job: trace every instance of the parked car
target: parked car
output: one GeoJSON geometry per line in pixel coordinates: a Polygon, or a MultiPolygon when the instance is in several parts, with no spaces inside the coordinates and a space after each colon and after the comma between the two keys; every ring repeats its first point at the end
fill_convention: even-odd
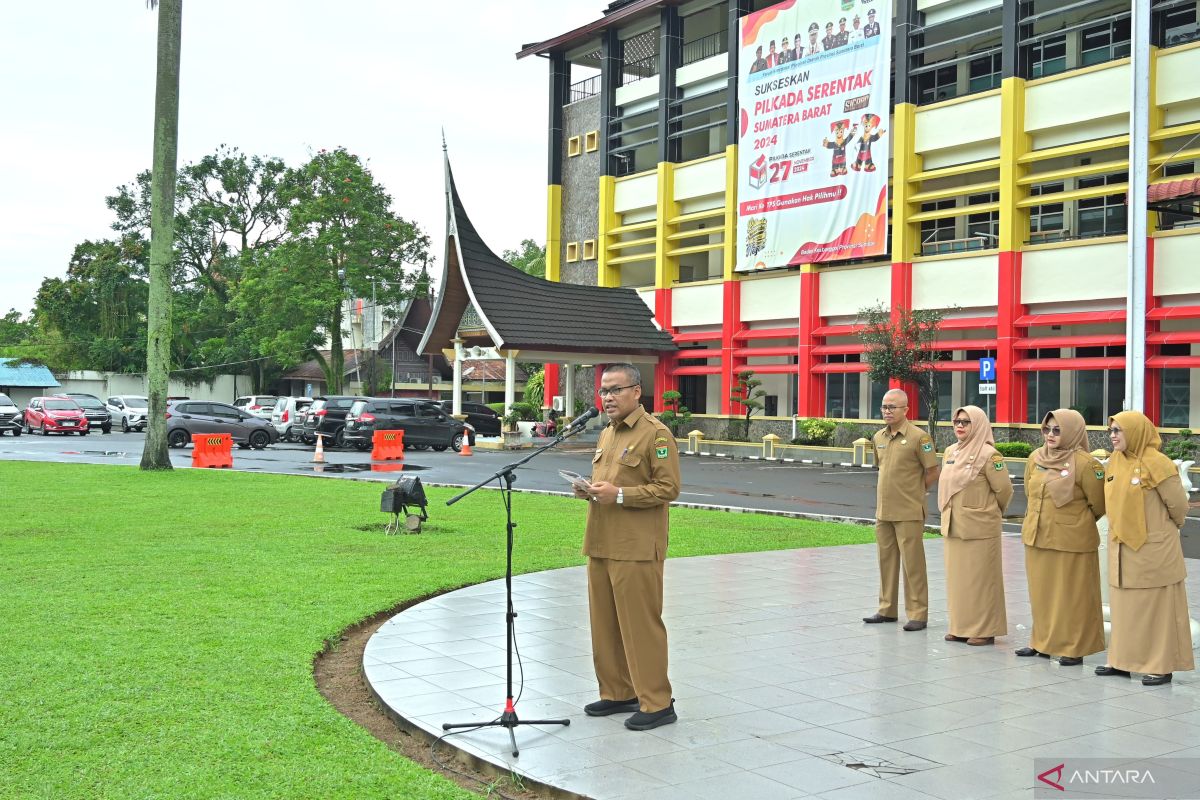
{"type": "Polygon", "coordinates": [[[463,423],[447,415],[438,404],[428,400],[396,398],[371,398],[354,402],[346,416],[344,435],[346,442],[361,450],[370,449],[375,430],[404,430],[404,447],[430,447],[441,452],[451,447],[456,453],[461,449],[466,429],[463,423]]]}
{"type": "Polygon", "coordinates": [[[253,395],[239,397],[234,401],[233,405],[241,410],[246,411],[257,417],[270,421],[277,401],[277,396],[253,395]]]}
{"type": "Polygon", "coordinates": [[[23,431],[23,413],[7,395],[0,393],[0,436],[5,432],[11,432],[14,437],[20,435],[23,431]]]}
{"type": "MultiPolygon", "coordinates": [[[[502,423],[500,415],[488,406],[478,403],[463,402],[461,405],[462,413],[467,416],[466,422],[475,429],[476,435],[483,436],[500,436],[502,423]]],[[[453,400],[440,401],[440,408],[448,415],[452,414],[453,406],[453,400]]]]}
{"type": "Polygon", "coordinates": [[[112,432],[112,417],[105,404],[96,396],[84,393],[65,392],[56,396],[71,398],[83,409],[89,423],[89,430],[94,431],[99,430],[106,435],[112,432]]]}
{"type": "Polygon", "coordinates": [[[271,416],[271,422],[280,436],[281,441],[291,441],[295,438],[293,434],[294,428],[297,432],[302,422],[302,414],[313,402],[312,398],[306,397],[278,397],[271,416]]]}
{"type": "Polygon", "coordinates": [[[350,408],[356,401],[370,399],[362,396],[317,396],[308,408],[302,428],[299,433],[302,441],[309,444],[315,443],[317,434],[323,434],[325,444],[333,446],[345,446],[344,431],[345,420],[350,408]]]}
{"type": "Polygon", "coordinates": [[[83,409],[73,399],[64,397],[33,397],[24,412],[24,429],[27,434],[36,429],[43,434],[55,433],[87,435],[89,431],[89,423],[83,409]]]}
{"type": "Polygon", "coordinates": [[[127,395],[109,397],[106,404],[115,424],[120,426],[121,430],[127,433],[132,430],[144,431],[147,423],[148,409],[148,398],[143,396],[127,395]]]}
{"type": "Polygon", "coordinates": [[[192,434],[230,433],[235,444],[261,449],[278,441],[278,433],[270,423],[248,412],[224,403],[188,400],[170,403],[166,409],[168,445],[180,449],[190,444],[192,434]]]}

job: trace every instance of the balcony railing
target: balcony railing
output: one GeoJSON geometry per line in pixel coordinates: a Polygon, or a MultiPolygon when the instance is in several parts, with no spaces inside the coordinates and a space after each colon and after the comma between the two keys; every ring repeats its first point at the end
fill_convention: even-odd
{"type": "Polygon", "coordinates": [[[599,93],[601,85],[601,76],[598,74],[570,85],[568,103],[572,103],[589,98],[599,93]]]}
{"type": "Polygon", "coordinates": [[[694,63],[719,54],[727,52],[728,35],[726,31],[720,31],[683,44],[681,64],[686,65],[694,63]]]}
{"type": "Polygon", "coordinates": [[[637,61],[629,62],[623,65],[620,86],[627,86],[647,78],[657,76],[659,67],[659,60],[657,54],[637,61]]]}

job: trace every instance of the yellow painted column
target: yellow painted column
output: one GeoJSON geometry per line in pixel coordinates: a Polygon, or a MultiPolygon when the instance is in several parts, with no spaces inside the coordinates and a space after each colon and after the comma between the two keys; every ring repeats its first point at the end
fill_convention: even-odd
{"type": "Polygon", "coordinates": [[[729,144],[725,151],[725,196],[723,264],[723,278],[727,281],[736,279],[738,232],[737,182],[738,168],[737,144],[729,144]]]}
{"type": "Polygon", "coordinates": [[[675,226],[670,221],[678,215],[678,204],[674,198],[674,178],[675,164],[671,162],[660,162],[657,166],[657,196],[656,207],[657,223],[655,229],[655,288],[662,289],[671,287],[679,279],[678,257],[668,255],[673,243],[668,238],[675,226]]]}
{"type": "Polygon", "coordinates": [[[545,270],[545,276],[548,281],[561,281],[562,248],[561,235],[561,216],[562,212],[561,203],[562,189],[561,185],[549,185],[547,199],[547,224],[545,270]]]}
{"type": "Polygon", "coordinates": [[[999,249],[1003,252],[1019,252],[1029,237],[1029,211],[1017,205],[1028,196],[1029,188],[1018,183],[1028,171],[1028,167],[1020,163],[1020,159],[1031,150],[1031,138],[1025,130],[1025,110],[1026,106],[1025,79],[1018,77],[1010,77],[1003,80],[1001,86],[1001,127],[999,181],[999,249]]]}
{"type": "Polygon", "coordinates": [[[615,177],[603,174],[599,179],[599,215],[597,235],[597,285],[605,287],[620,287],[620,265],[609,265],[610,253],[608,247],[610,243],[610,232],[619,226],[619,219],[614,209],[615,201],[615,177]]]}
{"type": "MultiPolygon", "coordinates": [[[[1162,153],[1163,148],[1161,142],[1154,139],[1154,135],[1165,126],[1165,114],[1157,102],[1158,71],[1157,66],[1159,51],[1158,47],[1151,45],[1149,62],[1150,66],[1150,94],[1148,132],[1150,137],[1148,155],[1151,162],[1149,173],[1149,181],[1152,185],[1156,179],[1161,178],[1164,165],[1157,167],[1153,166],[1153,159],[1162,153]]],[[[1147,218],[1147,235],[1152,234],[1158,230],[1159,214],[1153,211],[1148,211],[1147,218]]]]}
{"type": "Polygon", "coordinates": [[[919,252],[920,244],[920,225],[909,220],[918,209],[913,207],[911,196],[920,190],[920,185],[910,184],[908,178],[922,170],[922,159],[915,151],[915,131],[916,105],[909,103],[900,103],[895,106],[892,124],[894,137],[893,154],[893,181],[891,219],[892,231],[892,251],[891,258],[893,263],[910,263],[919,252]]]}

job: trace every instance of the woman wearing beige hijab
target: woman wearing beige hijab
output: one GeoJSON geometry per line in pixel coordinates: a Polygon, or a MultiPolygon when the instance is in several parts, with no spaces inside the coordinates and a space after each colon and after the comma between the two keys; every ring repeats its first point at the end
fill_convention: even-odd
{"type": "Polygon", "coordinates": [[[1098,675],[1128,675],[1133,672],[1143,673],[1143,685],[1160,685],[1170,682],[1174,671],[1195,669],[1185,587],[1186,572],[1179,531],[1185,520],[1189,500],[1173,463],[1159,450],[1162,441],[1151,421],[1138,411],[1124,411],[1109,419],[1109,432],[1114,451],[1108,465],[1105,495],[1109,526],[1109,569],[1111,632],[1107,665],[1095,668],[1098,675]]]}
{"type": "Polygon", "coordinates": [[[965,406],[956,410],[952,419],[957,442],[946,449],[938,490],[938,503],[941,514],[941,531],[945,541],[945,562],[949,615],[949,633],[944,637],[946,641],[963,641],[972,646],[994,644],[994,638],[1007,634],[1007,625],[1001,557],[1001,537],[1002,515],[1013,495],[1012,483],[1003,458],[995,448],[990,423],[984,411],[976,406],[965,406]]]}
{"type": "Polygon", "coordinates": [[[1045,444],[1033,453],[1026,465],[1024,484],[1028,505],[1022,529],[1026,568],[1033,623],[1029,646],[1016,650],[1017,656],[1058,656],[1061,666],[1081,665],[1082,657],[1105,650],[1098,556],[1099,536],[1096,520],[1104,514],[1104,468],[1086,451],[1087,437],[1085,419],[1072,409],[1058,409],[1046,415],[1041,426],[1045,444]]]}

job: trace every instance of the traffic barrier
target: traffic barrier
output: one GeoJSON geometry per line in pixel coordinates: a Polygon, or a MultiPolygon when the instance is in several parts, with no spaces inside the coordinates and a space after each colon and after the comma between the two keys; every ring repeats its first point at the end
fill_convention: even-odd
{"type": "Polygon", "coordinates": [[[312,463],[324,463],[325,461],[323,445],[323,434],[316,434],[316,446],[312,463]]]}
{"type": "Polygon", "coordinates": [[[373,434],[373,447],[371,455],[372,460],[382,461],[391,460],[403,460],[403,430],[375,430],[373,434]]]}
{"type": "Polygon", "coordinates": [[[193,434],[192,466],[203,468],[233,468],[232,451],[232,435],[228,433],[220,434],[193,434]]]}

